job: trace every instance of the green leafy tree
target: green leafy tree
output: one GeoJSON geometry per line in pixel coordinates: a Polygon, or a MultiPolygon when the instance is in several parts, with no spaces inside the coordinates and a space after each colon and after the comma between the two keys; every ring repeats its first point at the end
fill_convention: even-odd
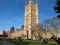
{"type": "Polygon", "coordinates": [[[55,13],[59,13],[57,17],[58,18],[60,18],[60,0],[57,0],[56,5],[54,8],[54,10],[57,12],[55,13]]]}

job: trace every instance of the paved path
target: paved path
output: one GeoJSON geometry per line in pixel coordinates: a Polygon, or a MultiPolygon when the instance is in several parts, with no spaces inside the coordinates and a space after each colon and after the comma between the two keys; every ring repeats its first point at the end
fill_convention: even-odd
{"type": "Polygon", "coordinates": [[[4,40],[4,41],[1,42],[1,45],[15,45],[9,42],[4,40]]]}
{"type": "Polygon", "coordinates": [[[1,39],[0,41],[0,45],[1,45],[1,39]]]}

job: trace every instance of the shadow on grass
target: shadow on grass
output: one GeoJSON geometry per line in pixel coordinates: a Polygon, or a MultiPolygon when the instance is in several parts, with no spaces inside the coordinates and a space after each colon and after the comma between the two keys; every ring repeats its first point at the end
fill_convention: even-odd
{"type": "Polygon", "coordinates": [[[30,44],[30,42],[26,42],[22,40],[10,40],[8,41],[16,45],[26,45],[30,44]]]}

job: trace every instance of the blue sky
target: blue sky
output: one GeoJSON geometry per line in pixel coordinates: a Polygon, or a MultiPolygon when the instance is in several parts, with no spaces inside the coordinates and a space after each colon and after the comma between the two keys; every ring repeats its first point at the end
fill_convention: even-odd
{"type": "MultiPolygon", "coordinates": [[[[25,4],[26,0],[0,0],[0,31],[3,31],[3,29],[7,30],[11,28],[11,26],[14,26],[16,28],[20,28],[21,25],[24,24],[24,12],[25,4]]],[[[55,4],[56,0],[38,0],[39,6],[39,23],[40,23],[46,19],[51,18],[55,16],[56,16],[56,14],[54,10],[53,9],[53,8],[55,4]]],[[[35,0],[33,0],[33,1],[34,1],[35,0]]]]}

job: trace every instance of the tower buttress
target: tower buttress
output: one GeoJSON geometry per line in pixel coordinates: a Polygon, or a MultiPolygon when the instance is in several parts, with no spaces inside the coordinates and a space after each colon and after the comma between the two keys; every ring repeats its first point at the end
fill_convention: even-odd
{"type": "Polygon", "coordinates": [[[36,0],[36,24],[38,24],[38,0],[36,0]]]}

